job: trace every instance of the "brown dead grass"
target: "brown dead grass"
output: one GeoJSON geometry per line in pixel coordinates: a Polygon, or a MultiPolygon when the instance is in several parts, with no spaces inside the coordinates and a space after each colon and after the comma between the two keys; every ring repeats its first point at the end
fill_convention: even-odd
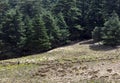
{"type": "Polygon", "coordinates": [[[93,43],[92,40],[86,40],[88,41],[84,41],[80,42],[70,45],[62,47],[57,48],[42,54],[41,54],[30,56],[14,59],[0,61],[0,83],[102,83],[100,82],[107,83],[112,82],[119,83],[120,77],[120,69],[119,71],[120,66],[119,61],[120,63],[119,56],[120,52],[120,48],[116,48],[105,46],[99,45],[99,43],[93,43]]]}

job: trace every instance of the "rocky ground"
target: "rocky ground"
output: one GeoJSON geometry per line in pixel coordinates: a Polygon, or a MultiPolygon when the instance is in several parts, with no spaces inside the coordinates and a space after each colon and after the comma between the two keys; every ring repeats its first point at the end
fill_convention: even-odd
{"type": "Polygon", "coordinates": [[[20,58],[16,59],[12,59],[3,61],[0,61],[0,83],[120,83],[120,66],[119,47],[115,48],[111,47],[103,46],[98,43],[93,43],[92,40],[87,41],[77,42],[77,43],[62,47],[54,49],[46,53],[41,54],[37,55],[20,58]]]}

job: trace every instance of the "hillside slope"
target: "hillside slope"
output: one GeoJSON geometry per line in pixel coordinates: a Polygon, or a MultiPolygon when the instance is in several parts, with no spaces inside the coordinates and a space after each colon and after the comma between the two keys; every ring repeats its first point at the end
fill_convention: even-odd
{"type": "Polygon", "coordinates": [[[120,50],[119,52],[120,48],[119,47],[115,48],[111,47],[103,46],[98,43],[93,44],[92,40],[88,40],[86,41],[79,42],[66,46],[57,48],[52,50],[45,53],[30,56],[14,59],[0,61],[0,83],[99,83],[103,82],[104,83],[108,83],[112,82],[119,83],[120,81],[120,57],[119,58],[120,50]]]}

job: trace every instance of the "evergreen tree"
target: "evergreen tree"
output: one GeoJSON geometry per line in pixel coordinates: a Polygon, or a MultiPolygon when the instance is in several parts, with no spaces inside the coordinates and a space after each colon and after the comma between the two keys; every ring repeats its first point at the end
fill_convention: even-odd
{"type": "Polygon", "coordinates": [[[70,39],[73,40],[79,39],[80,35],[80,33],[82,29],[79,22],[81,20],[79,20],[81,13],[77,7],[77,3],[76,0],[59,0],[55,7],[54,8],[54,12],[55,14],[62,13],[63,13],[64,18],[66,23],[68,26],[68,27],[70,34],[70,39]]]}
{"type": "Polygon", "coordinates": [[[69,42],[69,35],[70,35],[68,27],[65,21],[62,13],[59,13],[56,18],[57,24],[60,29],[60,35],[61,33],[59,40],[60,43],[58,44],[62,45],[65,44],[69,42]]]}
{"type": "Polygon", "coordinates": [[[109,17],[113,11],[117,12],[117,7],[119,3],[118,4],[119,0],[103,0],[104,2],[104,12],[103,12],[106,17],[109,17]]]}
{"type": "Polygon", "coordinates": [[[113,12],[111,17],[110,17],[108,21],[105,22],[102,32],[102,37],[103,43],[107,45],[111,45],[114,46],[119,44],[120,42],[120,21],[118,15],[114,12],[113,12]]]}
{"type": "Polygon", "coordinates": [[[77,7],[80,11],[81,12],[80,21],[80,25],[83,27],[85,27],[88,19],[87,20],[88,11],[91,9],[89,7],[91,0],[76,0],[77,2],[77,7]]]}
{"type": "Polygon", "coordinates": [[[54,17],[50,14],[50,11],[49,13],[42,16],[45,23],[45,26],[47,30],[48,36],[49,34],[50,41],[52,45],[52,47],[54,47],[59,46],[60,41],[59,43],[61,34],[60,31],[60,29],[57,24],[57,22],[54,17]]]}
{"type": "Polygon", "coordinates": [[[103,8],[103,2],[104,4],[103,0],[92,0],[89,6],[90,10],[88,12],[88,16],[87,14],[88,18],[88,25],[87,25],[90,29],[91,27],[91,31],[95,26],[99,26],[99,27],[103,26],[104,21],[103,12],[102,14],[103,8]]]}
{"type": "Polygon", "coordinates": [[[95,42],[97,42],[102,41],[102,37],[101,39],[102,35],[102,27],[95,27],[95,28],[92,33],[92,37],[95,42]]]}
{"type": "Polygon", "coordinates": [[[33,46],[32,41],[34,40],[32,40],[34,37],[33,33],[34,34],[35,33],[33,29],[33,25],[32,21],[33,23],[32,18],[31,20],[29,16],[26,16],[24,20],[25,28],[25,34],[26,38],[24,47],[23,47],[22,51],[26,53],[23,53],[26,54],[28,53],[29,55],[31,51],[32,53],[32,44],[33,46]]]}
{"type": "Polygon", "coordinates": [[[4,19],[2,23],[1,34],[1,40],[4,46],[4,50],[5,48],[4,52],[6,53],[9,52],[13,54],[9,54],[8,58],[9,57],[13,57],[10,55],[17,55],[21,53],[21,50],[24,45],[25,40],[24,31],[24,23],[22,21],[22,16],[19,11],[14,12],[16,13],[10,13],[6,14],[6,18],[4,19]]]}
{"type": "Polygon", "coordinates": [[[32,37],[32,42],[33,44],[32,45],[33,49],[32,47],[33,51],[34,53],[34,51],[37,52],[42,52],[50,49],[51,47],[51,43],[50,43],[46,28],[45,29],[44,23],[41,19],[40,16],[35,16],[34,20],[33,21],[33,29],[34,33],[33,34],[34,37],[32,37]]]}
{"type": "Polygon", "coordinates": [[[0,0],[0,58],[5,56],[1,55],[5,55],[12,58],[15,54],[15,56],[18,57],[18,55],[35,53],[44,51],[49,50],[52,46],[52,48],[66,44],[69,40],[73,40],[73,41],[81,39],[87,39],[93,37],[93,38],[96,42],[99,41],[103,41],[104,44],[111,45],[116,45],[120,43],[120,37],[119,30],[120,22],[119,24],[120,8],[120,0],[30,0],[0,0]],[[114,11],[113,10],[118,14],[118,17],[115,13],[111,13],[114,11]],[[35,16],[38,15],[40,16],[35,16]]]}

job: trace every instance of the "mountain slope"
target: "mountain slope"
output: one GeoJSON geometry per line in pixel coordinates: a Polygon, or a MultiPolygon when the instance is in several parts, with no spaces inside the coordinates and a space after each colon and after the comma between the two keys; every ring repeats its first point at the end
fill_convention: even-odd
{"type": "Polygon", "coordinates": [[[20,58],[1,61],[0,62],[0,82],[2,83],[6,82],[4,83],[87,83],[85,82],[92,83],[100,83],[102,82],[107,83],[112,82],[119,83],[120,75],[120,69],[119,71],[120,66],[119,61],[120,63],[119,56],[120,51],[119,53],[120,48],[119,47],[115,48],[111,47],[103,46],[98,43],[93,43],[92,40],[88,40],[86,41],[85,41],[74,43],[70,45],[57,48],[52,50],[45,53],[20,58]]]}

